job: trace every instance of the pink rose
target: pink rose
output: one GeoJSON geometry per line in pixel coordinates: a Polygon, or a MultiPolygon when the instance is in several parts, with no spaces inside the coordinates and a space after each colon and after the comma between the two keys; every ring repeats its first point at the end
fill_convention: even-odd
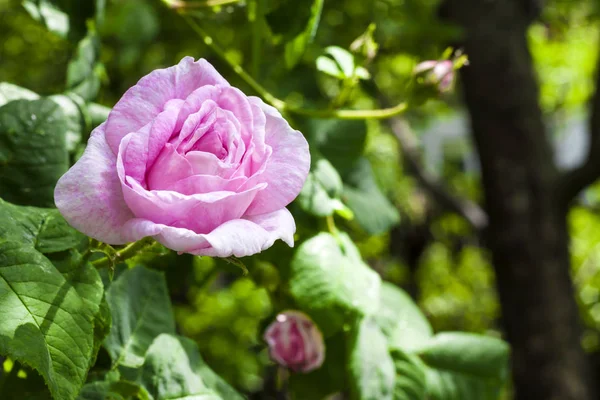
{"type": "Polygon", "coordinates": [[[301,133],[291,128],[278,111],[256,97],[249,97],[230,85],[206,60],[186,57],[176,66],[151,72],[126,92],[110,113],[107,121],[93,131],[84,155],[58,182],[55,191],[55,201],[59,210],[71,225],[91,237],[109,244],[122,244],[150,236],[171,249],[192,254],[222,257],[252,255],[269,247],[279,238],[292,247],[295,223],[286,206],[298,195],[308,174],[310,162],[308,144],[301,133]]]}
{"type": "Polygon", "coordinates": [[[297,311],[288,311],[278,315],[273,323],[271,323],[265,332],[264,339],[268,344],[271,358],[277,363],[294,371],[307,373],[318,368],[323,364],[325,353],[325,349],[322,334],[312,320],[306,315],[297,311]]]}

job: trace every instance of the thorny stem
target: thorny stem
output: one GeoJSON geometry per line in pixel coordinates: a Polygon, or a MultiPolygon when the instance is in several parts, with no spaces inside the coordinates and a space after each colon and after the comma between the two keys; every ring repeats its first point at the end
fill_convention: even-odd
{"type": "Polygon", "coordinates": [[[179,12],[192,29],[201,37],[203,41],[214,53],[228,64],[236,74],[258,93],[265,101],[283,113],[286,112],[316,118],[332,118],[350,120],[375,119],[382,119],[389,118],[402,113],[408,109],[408,102],[402,102],[393,107],[381,109],[367,110],[351,110],[347,109],[333,110],[308,109],[291,105],[282,100],[277,98],[259,83],[238,64],[229,60],[222,48],[216,44],[212,37],[189,16],[185,14],[184,10],[179,10],[179,12]]]}

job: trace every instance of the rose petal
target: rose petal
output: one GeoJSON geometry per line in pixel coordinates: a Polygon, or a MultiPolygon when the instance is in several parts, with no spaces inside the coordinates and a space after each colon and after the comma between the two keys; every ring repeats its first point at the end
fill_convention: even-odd
{"type": "Polygon", "coordinates": [[[253,115],[253,137],[245,153],[243,158],[238,167],[232,176],[245,176],[250,177],[255,174],[262,168],[263,168],[271,152],[271,147],[265,144],[266,117],[264,112],[259,107],[254,104],[251,104],[253,115]]]}
{"type": "Polygon", "coordinates": [[[121,184],[125,201],[135,216],[171,226],[186,228],[198,233],[208,233],[225,222],[242,217],[248,207],[259,192],[265,188],[265,183],[239,193],[223,191],[189,195],[185,195],[171,191],[147,191],[138,183],[133,180],[129,179],[126,184],[121,184]]]}
{"type": "Polygon", "coordinates": [[[131,134],[131,139],[118,155],[122,159],[125,173],[145,185],[146,168],[148,155],[148,139],[152,125],[151,122],[136,132],[131,134]]]}
{"type": "Polygon", "coordinates": [[[180,152],[188,151],[182,147],[182,145],[191,140],[195,141],[199,137],[209,130],[217,116],[214,112],[218,109],[218,105],[213,99],[217,98],[221,88],[217,86],[206,86],[197,90],[195,93],[200,93],[203,97],[202,102],[198,104],[198,108],[194,111],[185,107],[185,103],[181,108],[174,131],[180,134],[171,141],[180,152]]]}
{"type": "Polygon", "coordinates": [[[199,88],[188,96],[185,102],[181,109],[175,130],[182,129],[188,117],[200,110],[202,106],[206,101],[211,100],[215,102],[220,108],[231,112],[240,123],[242,137],[245,143],[248,145],[252,137],[254,118],[251,105],[247,97],[238,89],[227,85],[225,86],[219,86],[199,88]]]}
{"type": "Polygon", "coordinates": [[[201,59],[195,62],[192,57],[184,57],[177,66],[164,69],[157,69],[140,79],[137,84],[130,88],[112,110],[108,118],[106,128],[106,138],[107,142],[114,153],[118,152],[120,141],[129,133],[134,132],[150,122],[155,117],[164,110],[167,102],[173,99],[186,99],[194,90],[207,85],[218,85],[229,86],[228,82],[205,60],[201,59]]]}
{"type": "Polygon", "coordinates": [[[145,186],[147,168],[152,166],[156,158],[169,139],[178,114],[178,107],[170,107],[161,113],[150,123],[146,125],[132,135],[128,145],[119,155],[123,160],[125,170],[125,174],[132,177],[145,186]]]}
{"type": "Polygon", "coordinates": [[[248,179],[244,177],[229,179],[222,178],[218,176],[208,175],[192,175],[169,186],[163,189],[173,191],[186,195],[189,195],[219,191],[229,191],[234,192],[248,179]]]}
{"type": "Polygon", "coordinates": [[[292,248],[294,241],[293,236],[296,229],[294,220],[291,214],[285,207],[277,211],[271,213],[248,217],[242,219],[230,221],[220,226],[205,237],[212,247],[191,252],[192,254],[216,257],[227,257],[231,255],[242,257],[258,253],[272,246],[277,239],[281,239],[292,248]]]}
{"type": "Polygon", "coordinates": [[[175,99],[168,102],[165,110],[161,113],[153,120],[148,141],[148,152],[147,165],[148,167],[152,165],[166,144],[173,135],[175,126],[179,112],[184,103],[183,100],[175,99]]]}
{"type": "Polygon", "coordinates": [[[59,179],[55,189],[55,204],[70,225],[93,238],[109,244],[122,244],[128,241],[122,234],[123,225],[134,216],[125,203],[121,190],[121,186],[116,169],[116,156],[109,147],[105,138],[105,122],[94,130],[83,155],[69,171],[59,179]]]}
{"type": "Polygon", "coordinates": [[[229,221],[221,225],[208,234],[197,234],[190,230],[159,224],[143,219],[133,219],[127,224],[126,229],[129,238],[133,241],[148,236],[152,236],[158,241],[167,247],[180,252],[217,257],[227,257],[231,256],[242,257],[258,253],[272,246],[275,241],[279,239],[293,247],[293,236],[295,232],[295,224],[292,216],[286,208],[268,214],[229,221]]]}
{"type": "Polygon", "coordinates": [[[249,97],[250,101],[261,108],[266,116],[266,130],[265,143],[272,148],[272,153],[267,162],[264,172],[252,176],[239,190],[243,190],[262,182],[268,182],[268,187],[257,195],[253,203],[247,211],[247,215],[254,215],[268,213],[284,207],[296,198],[303,186],[308,174],[310,166],[310,155],[307,141],[300,132],[291,128],[287,122],[275,108],[267,105],[261,100],[255,97],[249,97]]]}
{"type": "Polygon", "coordinates": [[[240,192],[225,191],[186,195],[172,191],[158,190],[146,190],[138,181],[126,175],[121,155],[127,147],[135,134],[131,133],[122,140],[117,161],[117,172],[121,183],[121,187],[125,201],[130,209],[136,217],[171,226],[190,229],[198,233],[207,233],[227,221],[241,217],[258,193],[268,186],[265,182],[240,192]]]}
{"type": "Polygon", "coordinates": [[[193,175],[193,169],[187,159],[176,151],[173,145],[167,143],[147,174],[147,178],[148,188],[152,190],[169,190],[170,187],[177,182],[193,175]]]}
{"type": "Polygon", "coordinates": [[[186,154],[186,158],[192,166],[195,175],[213,175],[225,178],[229,178],[234,171],[234,168],[229,164],[218,159],[214,154],[196,151],[193,151],[186,154]]]}

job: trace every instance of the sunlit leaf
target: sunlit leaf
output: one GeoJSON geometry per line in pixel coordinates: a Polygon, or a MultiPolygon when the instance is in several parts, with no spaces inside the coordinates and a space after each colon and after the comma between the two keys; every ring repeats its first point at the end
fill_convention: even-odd
{"type": "Polygon", "coordinates": [[[322,55],[317,58],[316,62],[316,66],[317,70],[334,77],[342,80],[346,78],[346,76],[339,66],[334,60],[326,56],[322,55]]]}
{"type": "Polygon", "coordinates": [[[244,398],[217,375],[205,364],[200,355],[197,344],[189,339],[166,334],[162,334],[156,338],[148,350],[145,361],[141,369],[141,382],[151,396],[155,399],[218,400],[240,400],[244,398]]]}
{"type": "Polygon", "coordinates": [[[346,78],[353,77],[355,68],[354,56],[348,51],[340,47],[336,46],[330,46],[325,49],[325,53],[333,58],[333,59],[346,78]]]}
{"type": "Polygon", "coordinates": [[[388,351],[387,340],[373,319],[365,317],[358,325],[352,335],[349,344],[349,376],[351,399],[364,400],[392,400],[393,396],[395,380],[395,370],[394,363],[388,351]]]}
{"type": "Polygon", "coordinates": [[[34,19],[45,25],[48,30],[63,38],[66,38],[69,32],[70,24],[68,15],[65,11],[61,10],[57,4],[50,0],[23,0],[23,6],[34,19]]]}
{"type": "Polygon", "coordinates": [[[388,282],[382,282],[380,307],[376,314],[376,320],[384,333],[388,338],[391,348],[398,348],[406,350],[412,350],[417,349],[425,345],[433,334],[432,328],[424,315],[415,303],[406,292],[394,285],[388,282]]]}
{"type": "Polygon", "coordinates": [[[324,159],[320,159],[312,164],[312,170],[309,175],[299,196],[298,201],[303,210],[318,217],[324,217],[332,215],[337,212],[346,217],[353,218],[352,212],[341,202],[340,197],[343,185],[340,176],[330,163],[324,159]]]}
{"type": "Polygon", "coordinates": [[[398,349],[393,349],[390,352],[394,365],[396,376],[394,388],[394,400],[426,400],[426,367],[417,356],[410,354],[398,349]]]}
{"type": "Polygon", "coordinates": [[[162,333],[175,333],[175,325],[165,280],[162,273],[139,266],[122,273],[112,284],[107,291],[106,296],[110,308],[112,319],[112,327],[109,335],[106,339],[104,345],[111,357],[113,364],[129,367],[138,367],[143,364],[146,351],[150,346],[156,337],[162,333]]]}
{"type": "Polygon", "coordinates": [[[379,301],[380,277],[361,260],[357,250],[352,242],[344,233],[340,233],[337,239],[329,233],[321,233],[316,236],[304,242],[298,249],[291,263],[289,285],[290,291],[299,307],[311,316],[326,336],[335,332],[347,321],[362,315],[373,313],[377,309],[379,301]]]}
{"type": "Polygon", "coordinates": [[[436,400],[444,400],[448,398],[458,398],[468,400],[496,400],[506,380],[508,373],[509,346],[501,340],[495,338],[459,332],[440,333],[430,340],[426,346],[418,352],[419,356],[428,367],[426,371],[427,391],[429,398],[436,400]]]}
{"type": "Polygon", "coordinates": [[[16,100],[22,99],[27,100],[37,100],[40,96],[34,92],[16,85],[6,82],[0,82],[0,106],[1,106],[11,101],[16,100]]]}
{"type": "Polygon", "coordinates": [[[63,251],[77,242],[78,234],[61,221],[57,211],[14,206],[0,200],[0,315],[4,316],[0,325],[0,354],[7,355],[37,370],[44,379],[54,398],[67,400],[75,399],[86,378],[90,362],[94,354],[94,318],[98,312],[102,294],[102,284],[98,273],[90,264],[64,262],[58,268],[39,251],[52,252],[63,251]]]}

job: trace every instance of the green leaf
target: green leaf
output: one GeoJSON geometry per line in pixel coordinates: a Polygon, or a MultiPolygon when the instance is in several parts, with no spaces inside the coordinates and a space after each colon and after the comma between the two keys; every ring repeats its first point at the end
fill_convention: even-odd
{"type": "Polygon", "coordinates": [[[64,219],[56,209],[46,209],[34,207],[27,207],[11,204],[0,199],[0,239],[7,240],[30,244],[38,251],[42,253],[52,253],[67,250],[79,244],[84,237],[81,233],[70,227],[64,219]]]}
{"type": "Polygon", "coordinates": [[[340,232],[338,238],[328,233],[320,233],[302,244],[296,252],[290,266],[289,290],[300,308],[311,316],[327,337],[341,328],[345,322],[351,322],[357,317],[373,313],[377,310],[379,301],[380,280],[379,275],[368,267],[361,259],[357,249],[346,234],[340,232]]]}
{"type": "Polygon", "coordinates": [[[316,33],[319,22],[324,0],[313,0],[310,17],[306,26],[302,32],[290,41],[286,43],[284,56],[287,68],[291,69],[296,65],[304,53],[308,44],[312,42],[316,33]]]}
{"type": "MultiPolygon", "coordinates": [[[[102,380],[93,380],[89,382],[83,387],[78,400],[103,400],[108,399],[119,400],[124,399],[150,400],[151,398],[147,391],[137,382],[124,379],[119,370],[111,370],[105,373],[96,374],[95,377],[102,377],[102,380]]],[[[135,376],[137,370],[131,370],[135,376]]]]}
{"type": "Polygon", "coordinates": [[[372,168],[370,162],[364,158],[360,158],[356,163],[353,170],[348,173],[344,178],[345,184],[342,199],[354,213],[356,222],[369,234],[378,234],[386,232],[399,222],[400,218],[398,210],[392,204],[384,195],[377,185],[374,178],[372,168]]]}
{"type": "Polygon", "coordinates": [[[83,387],[78,400],[127,400],[131,399],[148,400],[150,397],[146,390],[137,383],[124,380],[120,380],[120,376],[109,376],[107,375],[103,381],[96,381],[88,383],[83,387]]]}
{"type": "Polygon", "coordinates": [[[425,348],[421,349],[418,355],[428,367],[426,371],[427,379],[427,391],[429,398],[436,400],[444,400],[448,398],[487,400],[494,400],[498,398],[500,391],[505,383],[508,373],[509,348],[507,344],[500,339],[460,332],[449,332],[439,334],[432,338],[425,348]]]}
{"type": "Polygon", "coordinates": [[[59,221],[58,211],[15,206],[0,200],[0,315],[4,316],[0,329],[0,354],[7,355],[38,371],[45,381],[54,399],[75,399],[85,380],[93,353],[94,329],[93,324],[102,294],[102,284],[97,271],[89,264],[71,263],[75,258],[70,258],[70,252],[52,253],[53,257],[61,258],[58,268],[38,250],[55,252],[64,250],[74,243],[72,230],[59,221]],[[66,237],[60,237],[61,231],[66,237]]]}
{"type": "Polygon", "coordinates": [[[146,353],[146,358],[141,370],[141,383],[152,397],[156,399],[215,400],[240,400],[244,398],[239,394],[209,368],[201,358],[197,344],[189,339],[166,334],[162,334],[156,338],[146,353]]]}
{"type": "Polygon", "coordinates": [[[410,351],[420,348],[426,344],[433,334],[432,328],[424,315],[408,294],[396,286],[388,282],[383,282],[381,288],[380,307],[375,315],[376,321],[389,340],[391,348],[397,348],[410,351]]]}
{"type": "Polygon", "coordinates": [[[106,339],[104,345],[112,359],[114,365],[136,368],[142,365],[144,361],[144,355],[156,337],[162,333],[175,333],[175,325],[164,275],[156,271],[150,270],[142,266],[138,266],[122,273],[106,292],[106,297],[111,311],[112,323],[110,334],[106,339]]]}
{"type": "Polygon", "coordinates": [[[362,156],[365,146],[367,134],[367,129],[365,121],[340,120],[332,119],[321,119],[319,120],[311,120],[309,125],[306,127],[311,145],[323,155],[333,166],[343,178],[352,170],[357,159],[362,156]]]}
{"type": "Polygon", "coordinates": [[[478,377],[502,380],[506,378],[509,352],[509,346],[503,341],[497,338],[461,332],[445,332],[437,335],[430,340],[425,348],[418,353],[425,363],[436,368],[458,372],[478,377]]]}
{"type": "Polygon", "coordinates": [[[343,74],[345,78],[349,78],[353,76],[355,69],[355,65],[354,56],[348,51],[340,47],[336,46],[330,46],[325,49],[325,53],[333,58],[333,59],[339,67],[343,74]]]}
{"type": "Polygon", "coordinates": [[[325,340],[325,345],[326,353],[323,365],[319,368],[308,373],[296,374],[291,375],[289,381],[289,389],[291,394],[291,398],[300,400],[309,399],[325,399],[335,393],[344,391],[346,387],[346,353],[347,341],[345,332],[341,331],[333,336],[325,340]]]}
{"type": "Polygon", "coordinates": [[[357,66],[354,72],[355,76],[361,79],[366,80],[370,78],[371,76],[367,69],[361,66],[357,66]]]}
{"type": "Polygon", "coordinates": [[[315,162],[315,165],[313,171],[315,177],[318,181],[322,187],[330,197],[339,197],[342,191],[343,185],[341,178],[338,173],[335,169],[330,162],[324,159],[320,159],[315,162]]]}
{"type": "Polygon", "coordinates": [[[298,201],[302,209],[307,212],[318,217],[324,217],[329,216],[336,212],[353,217],[351,211],[343,204],[339,198],[343,185],[340,176],[330,163],[324,159],[319,159],[311,165],[312,169],[298,197],[298,201]]]}
{"type": "Polygon", "coordinates": [[[417,356],[406,353],[399,349],[393,349],[390,352],[394,365],[396,375],[394,389],[394,400],[426,400],[426,368],[417,356]]]}
{"type": "Polygon", "coordinates": [[[355,77],[362,79],[370,79],[370,74],[364,67],[356,65],[354,55],[348,51],[338,46],[330,46],[325,49],[326,54],[318,57],[316,61],[316,66],[318,70],[341,80],[349,79],[355,77]]]}
{"type": "Polygon", "coordinates": [[[59,105],[65,117],[66,127],[66,146],[69,153],[73,152],[82,141],[83,132],[88,131],[91,124],[91,121],[87,111],[87,107],[83,99],[76,94],[71,92],[66,95],[55,95],[48,97],[59,105]]]}
{"type": "Polygon", "coordinates": [[[104,67],[99,61],[99,54],[100,42],[95,32],[90,32],[78,43],[76,54],[69,63],[67,70],[67,81],[66,83],[67,89],[77,94],[87,101],[93,100],[97,95],[100,89],[101,81],[105,74],[104,67]]]}
{"type": "Polygon", "coordinates": [[[66,38],[69,32],[70,24],[68,14],[59,8],[53,1],[47,0],[23,0],[23,6],[32,17],[37,21],[45,25],[48,30],[63,38],[66,38]]]}
{"type": "Polygon", "coordinates": [[[81,254],[75,250],[71,250],[47,255],[57,269],[73,286],[94,313],[93,349],[90,361],[90,367],[94,365],[99,350],[103,342],[110,330],[110,311],[104,295],[104,287],[100,276],[96,268],[88,262],[85,262],[81,254]]]}
{"type": "Polygon", "coordinates": [[[348,367],[351,399],[364,400],[391,400],[393,396],[395,380],[395,368],[394,363],[388,351],[387,340],[373,319],[364,317],[352,333],[349,342],[349,358],[348,367]]]}
{"type": "Polygon", "coordinates": [[[0,106],[2,106],[10,101],[22,99],[27,100],[37,100],[40,96],[34,92],[29,90],[7,82],[0,82],[0,106]]]}
{"type": "Polygon", "coordinates": [[[100,303],[98,312],[96,315],[94,322],[94,344],[93,357],[91,365],[94,365],[99,351],[103,344],[106,338],[110,333],[111,328],[112,324],[112,320],[108,303],[104,294],[100,303]]]}
{"type": "Polygon", "coordinates": [[[84,35],[87,30],[86,22],[96,14],[96,18],[101,18],[104,4],[103,0],[88,1],[72,0],[24,0],[22,3],[27,12],[37,21],[44,25],[48,30],[63,38],[68,38],[73,40],[77,40],[84,35]]]}
{"type": "Polygon", "coordinates": [[[66,133],[67,127],[66,118],[57,104],[48,98],[38,100],[17,100],[0,107],[0,192],[5,200],[21,205],[54,206],[53,194],[55,185],[58,180],[67,170],[69,166],[68,153],[66,147],[66,133]]]}
{"type": "Polygon", "coordinates": [[[88,383],[83,387],[78,399],[79,400],[125,400],[125,398],[119,394],[112,391],[111,388],[112,383],[104,381],[98,381],[94,382],[88,383]]]}
{"type": "Polygon", "coordinates": [[[341,80],[345,79],[346,77],[343,71],[340,67],[334,60],[327,56],[322,55],[317,58],[316,62],[316,66],[317,70],[341,80]]]}

